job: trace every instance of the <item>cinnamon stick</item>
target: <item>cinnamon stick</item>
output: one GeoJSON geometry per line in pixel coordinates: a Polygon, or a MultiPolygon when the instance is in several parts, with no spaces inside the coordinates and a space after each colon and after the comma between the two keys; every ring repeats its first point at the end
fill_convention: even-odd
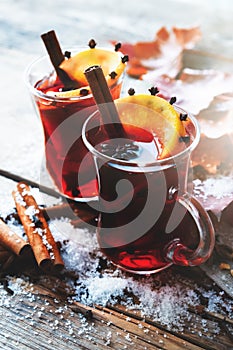
{"type": "Polygon", "coordinates": [[[1,245],[2,245],[9,250],[19,256],[20,256],[27,251],[29,251],[31,248],[28,242],[27,242],[17,234],[15,232],[11,230],[9,226],[6,224],[0,219],[0,239],[1,245]]]}
{"type": "Polygon", "coordinates": [[[84,73],[89,85],[93,95],[95,101],[100,112],[104,126],[107,126],[106,130],[108,133],[110,138],[121,138],[121,137],[125,138],[126,136],[124,129],[122,125],[115,105],[102,69],[100,66],[92,66],[86,69],[84,73]]]}
{"type": "Polygon", "coordinates": [[[15,201],[16,207],[18,213],[22,223],[29,242],[32,248],[34,255],[39,267],[47,271],[52,269],[61,270],[64,266],[59,250],[50,230],[45,218],[35,199],[32,195],[29,187],[26,183],[20,182],[17,186],[17,191],[13,191],[13,197],[15,201]]]}
{"type": "Polygon", "coordinates": [[[64,61],[65,57],[62,51],[55,32],[56,31],[52,30],[48,32],[41,35],[41,37],[44,43],[48,53],[51,61],[58,76],[64,85],[64,88],[67,90],[73,89],[77,87],[77,83],[70,78],[66,72],[59,67],[62,62],[64,61]]]}

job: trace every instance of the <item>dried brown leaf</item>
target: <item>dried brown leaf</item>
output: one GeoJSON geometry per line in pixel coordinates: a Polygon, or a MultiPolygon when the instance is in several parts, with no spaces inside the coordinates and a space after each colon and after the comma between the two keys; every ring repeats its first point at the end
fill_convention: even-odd
{"type": "Polygon", "coordinates": [[[122,43],[121,51],[129,56],[129,60],[127,72],[131,77],[142,79],[142,76],[149,71],[153,71],[157,75],[167,74],[171,77],[175,77],[179,72],[182,66],[182,53],[184,49],[192,48],[196,42],[200,39],[201,35],[199,27],[189,28],[180,28],[174,27],[169,30],[165,27],[163,27],[157,31],[154,41],[138,42],[134,44],[128,43],[122,43]]]}

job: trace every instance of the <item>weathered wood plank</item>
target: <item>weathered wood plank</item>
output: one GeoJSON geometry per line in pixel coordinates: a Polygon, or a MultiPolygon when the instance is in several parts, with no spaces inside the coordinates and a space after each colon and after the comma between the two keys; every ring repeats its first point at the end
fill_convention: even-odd
{"type": "Polygon", "coordinates": [[[61,300],[57,294],[35,284],[31,286],[27,293],[23,295],[16,295],[4,297],[10,301],[1,306],[0,326],[2,331],[0,337],[1,349],[23,350],[28,349],[39,350],[43,349],[48,350],[52,349],[63,350],[86,349],[90,350],[95,349],[114,349],[119,350],[128,349],[133,347],[138,350],[167,349],[183,349],[196,350],[201,348],[193,344],[167,332],[134,317],[130,318],[122,313],[105,308],[91,308],[93,315],[92,320],[88,320],[79,312],[91,309],[75,302],[68,304],[61,300]]]}
{"type": "MultiPolygon", "coordinates": [[[[43,276],[35,275],[34,283],[26,283],[22,293],[16,293],[12,296],[5,294],[0,304],[0,341],[1,349],[23,349],[48,350],[101,349],[114,349],[121,350],[133,347],[138,350],[162,349],[169,350],[187,349],[191,350],[204,349],[228,350],[233,348],[232,343],[232,338],[224,326],[228,325],[231,332],[233,321],[222,314],[215,314],[207,311],[203,304],[198,308],[190,306],[191,317],[188,324],[186,323],[183,330],[167,329],[164,325],[149,318],[143,318],[139,311],[127,309],[121,305],[108,306],[104,308],[97,305],[93,309],[72,300],[73,290],[61,279],[54,276],[43,276]],[[83,315],[90,315],[90,310],[94,317],[88,321],[83,315]]],[[[184,275],[177,274],[177,278],[182,280],[185,287],[193,282],[192,278],[187,279],[184,275]]],[[[194,271],[192,275],[197,283],[200,278],[198,270],[195,278],[194,271]]],[[[27,281],[27,277],[23,277],[22,281],[27,281]]],[[[207,278],[204,282],[209,283],[207,278]]]]}
{"type": "MultiPolygon", "coordinates": [[[[145,321],[147,325],[152,325],[166,333],[168,335],[173,334],[183,340],[204,348],[221,350],[230,349],[232,345],[232,334],[231,336],[233,320],[227,317],[224,313],[218,314],[206,310],[204,305],[198,305],[201,307],[193,307],[190,304],[189,310],[192,316],[189,323],[187,325],[187,320],[182,332],[175,330],[169,330],[158,322],[153,321],[149,318],[143,319],[139,311],[131,310],[126,309],[123,305],[115,305],[104,308],[105,312],[112,314],[115,310],[118,314],[122,314],[127,317],[141,321],[145,321]],[[227,333],[226,329],[229,325],[229,330],[227,333]]],[[[185,285],[193,286],[194,281],[200,285],[204,282],[207,288],[212,285],[212,281],[208,277],[203,275],[199,269],[198,269],[192,273],[193,278],[185,279],[184,275],[187,269],[181,269],[182,274],[179,274],[175,268],[174,274],[176,272],[177,279],[185,285]]],[[[80,309],[86,310],[86,307],[76,303],[80,309]]],[[[103,308],[96,306],[99,309],[103,310],[103,308]]]]}
{"type": "MultiPolygon", "coordinates": [[[[188,323],[187,322],[182,331],[172,330],[167,330],[166,327],[148,318],[145,318],[144,321],[146,325],[152,325],[159,329],[165,335],[168,331],[169,336],[173,335],[178,337],[185,342],[186,340],[199,348],[209,349],[224,350],[233,349],[232,340],[229,336],[224,330],[223,326],[221,332],[219,332],[220,324],[215,320],[207,319],[200,315],[193,313],[193,314],[188,323]],[[218,331],[216,335],[216,330],[218,331]]],[[[122,306],[116,305],[109,310],[117,311],[120,314],[141,320],[141,316],[136,312],[132,310],[127,310],[122,306]]]]}
{"type": "MultiPolygon", "coordinates": [[[[30,283],[23,288],[23,294],[16,293],[12,296],[5,296],[7,302],[2,302],[0,309],[0,326],[2,330],[0,337],[1,349],[32,349],[38,350],[43,349],[48,350],[52,349],[56,350],[93,349],[114,349],[121,350],[133,347],[139,350],[152,349],[178,350],[183,349],[193,350],[204,349],[228,350],[232,348],[232,339],[223,324],[232,327],[233,320],[224,318],[224,314],[216,314],[206,311],[204,305],[200,305],[200,308],[190,306],[191,317],[188,324],[185,324],[183,330],[167,329],[164,325],[149,318],[143,318],[138,310],[130,310],[119,304],[103,308],[97,305],[93,309],[72,300],[73,291],[63,279],[52,276],[40,276],[29,272],[30,277],[35,276],[34,284],[30,283]],[[89,316],[92,312],[93,318],[88,321],[83,315],[89,316]],[[216,328],[219,333],[216,335],[216,328]]],[[[178,271],[173,271],[185,287],[199,282],[200,276],[199,271],[194,271],[189,279],[185,276],[186,272],[182,270],[180,275],[178,271]]],[[[204,283],[211,283],[207,277],[204,283]]],[[[22,281],[27,281],[27,277],[23,277],[22,281]]]]}

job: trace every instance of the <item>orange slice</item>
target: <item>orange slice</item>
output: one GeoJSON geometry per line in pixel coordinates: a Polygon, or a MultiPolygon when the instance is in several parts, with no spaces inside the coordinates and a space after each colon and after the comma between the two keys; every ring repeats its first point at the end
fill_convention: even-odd
{"type": "Polygon", "coordinates": [[[124,71],[125,69],[125,63],[122,62],[122,54],[119,52],[106,49],[98,48],[91,48],[83,51],[79,52],[75,55],[65,60],[61,63],[60,68],[64,70],[69,76],[73,80],[77,81],[80,87],[80,88],[73,90],[61,92],[56,92],[56,96],[65,97],[72,97],[81,95],[83,94],[79,92],[83,89],[87,89],[90,94],[90,90],[84,72],[88,67],[96,65],[100,65],[103,71],[109,87],[115,84],[124,71]],[[117,74],[109,76],[113,72],[117,74]]]}
{"type": "Polygon", "coordinates": [[[152,133],[154,137],[158,140],[161,145],[161,152],[158,158],[163,159],[177,153],[181,146],[180,138],[185,136],[187,134],[184,125],[185,122],[180,120],[180,115],[168,101],[160,97],[151,95],[141,94],[129,96],[115,100],[121,121],[125,128],[126,132],[128,127],[130,128],[130,124],[141,128],[152,133]]]}

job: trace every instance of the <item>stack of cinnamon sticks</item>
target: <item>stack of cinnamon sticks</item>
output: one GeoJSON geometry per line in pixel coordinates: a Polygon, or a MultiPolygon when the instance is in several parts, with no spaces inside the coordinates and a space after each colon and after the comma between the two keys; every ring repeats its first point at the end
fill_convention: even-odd
{"type": "Polygon", "coordinates": [[[57,245],[50,230],[49,226],[44,216],[42,211],[39,207],[35,199],[32,195],[30,188],[26,183],[21,182],[17,186],[17,190],[13,192],[13,197],[16,205],[16,209],[20,218],[26,234],[29,243],[33,251],[34,255],[39,267],[47,271],[53,269],[60,270],[65,266],[62,259],[57,245]]]}
{"type": "Polygon", "coordinates": [[[30,187],[25,183],[21,182],[17,184],[17,189],[12,193],[16,206],[17,213],[22,224],[28,240],[25,240],[17,234],[2,220],[0,220],[0,242],[1,246],[0,253],[0,258],[1,268],[4,269],[4,264],[8,260],[14,257],[25,257],[29,252],[33,252],[36,261],[39,267],[46,272],[59,271],[63,269],[64,263],[61,257],[58,246],[54,239],[42,210],[37,203],[31,192],[30,187]]]}
{"type": "Polygon", "coordinates": [[[76,203],[66,203],[46,208],[40,208],[32,194],[31,189],[26,182],[22,181],[17,184],[16,190],[12,192],[16,207],[17,212],[13,214],[14,219],[19,221],[22,225],[26,234],[27,240],[21,237],[17,234],[0,218],[0,270],[4,271],[19,258],[23,259],[34,256],[36,262],[39,268],[46,272],[58,272],[63,269],[64,263],[60,254],[59,247],[52,234],[47,221],[51,218],[59,217],[63,216],[70,217],[72,223],[75,227],[81,225],[85,222],[92,222],[94,225],[97,214],[97,211],[88,206],[84,203],[74,204],[76,203]]]}

